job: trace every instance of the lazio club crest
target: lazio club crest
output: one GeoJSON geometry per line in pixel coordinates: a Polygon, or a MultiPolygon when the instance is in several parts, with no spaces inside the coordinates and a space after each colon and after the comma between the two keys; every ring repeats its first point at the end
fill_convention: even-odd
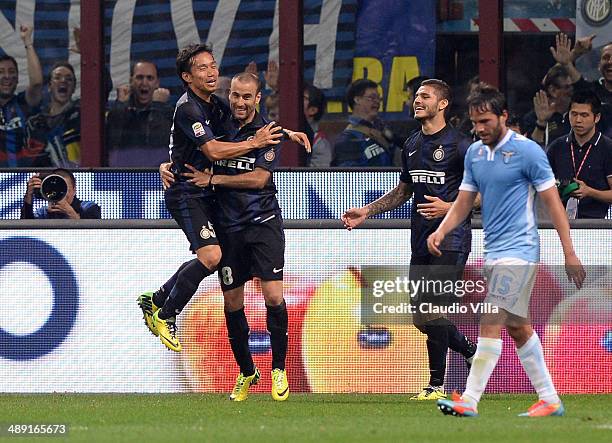
{"type": "Polygon", "coordinates": [[[511,158],[515,153],[514,151],[502,151],[503,161],[506,165],[507,164],[509,163],[511,158]]]}

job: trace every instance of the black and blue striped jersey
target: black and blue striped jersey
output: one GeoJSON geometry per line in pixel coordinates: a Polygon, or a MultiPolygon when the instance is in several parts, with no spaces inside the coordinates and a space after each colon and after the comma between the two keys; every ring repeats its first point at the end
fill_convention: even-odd
{"type": "MultiPolygon", "coordinates": [[[[240,189],[225,187],[215,187],[215,193],[219,210],[216,216],[216,227],[226,232],[233,232],[242,230],[251,225],[264,223],[275,218],[281,218],[281,211],[276,196],[277,190],[271,175],[267,184],[261,189],[240,189]]],[[[213,171],[215,175],[236,175],[251,172],[258,168],[263,168],[273,173],[278,164],[280,155],[280,144],[265,148],[255,149],[241,156],[232,159],[215,161],[213,171]]],[[[257,113],[254,120],[239,129],[232,140],[224,141],[240,142],[248,139],[254,135],[256,131],[268,123],[257,113]]]]}
{"type": "Polygon", "coordinates": [[[189,89],[178,100],[175,108],[169,146],[170,156],[172,163],[172,170],[179,181],[184,181],[180,174],[189,170],[185,168],[185,164],[189,164],[199,170],[203,170],[212,167],[212,162],[201,152],[200,147],[210,140],[231,137],[235,131],[232,125],[230,109],[215,96],[211,95],[211,102],[206,102],[189,89]]]}
{"type": "MultiPolygon", "coordinates": [[[[402,182],[410,184],[413,191],[413,201],[411,217],[411,243],[412,255],[417,256],[428,255],[427,242],[428,236],[435,231],[441,222],[442,218],[427,220],[417,212],[417,205],[423,203],[429,203],[425,195],[437,197],[446,202],[454,201],[458,194],[458,188],[462,181],[464,169],[464,159],[471,140],[450,125],[446,126],[435,134],[427,135],[420,131],[414,133],[405,142],[402,153],[402,170],[400,178],[402,182]]],[[[440,250],[469,252],[471,248],[471,226],[469,217],[447,236],[440,247],[440,250]]]]}

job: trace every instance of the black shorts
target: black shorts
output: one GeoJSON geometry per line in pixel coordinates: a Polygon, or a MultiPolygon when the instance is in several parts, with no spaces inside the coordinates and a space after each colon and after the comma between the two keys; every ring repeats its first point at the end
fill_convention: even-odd
{"type": "Polygon", "coordinates": [[[212,216],[214,213],[214,197],[204,197],[202,189],[182,183],[178,183],[165,190],[164,197],[167,209],[185,234],[190,244],[190,250],[194,252],[201,247],[219,244],[214,228],[212,216]]]}
{"type": "Polygon", "coordinates": [[[223,291],[231,290],[240,286],[254,277],[258,277],[265,281],[274,281],[283,280],[284,255],[285,247],[285,238],[281,218],[277,214],[275,218],[264,223],[251,225],[242,230],[228,233],[219,233],[222,250],[222,256],[218,271],[219,280],[223,291]]]}
{"type": "Polygon", "coordinates": [[[465,252],[443,251],[442,256],[438,257],[432,255],[418,256],[412,256],[410,264],[409,279],[415,281],[431,282],[429,289],[421,291],[411,298],[412,304],[429,303],[437,305],[446,305],[458,301],[454,291],[448,291],[449,285],[462,279],[465,266],[469,253],[465,252]],[[436,286],[434,282],[444,282],[448,284],[436,286]]]}

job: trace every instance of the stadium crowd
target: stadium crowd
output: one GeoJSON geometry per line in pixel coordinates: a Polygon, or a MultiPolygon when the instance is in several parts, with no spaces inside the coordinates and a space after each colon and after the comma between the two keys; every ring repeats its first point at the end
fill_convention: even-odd
{"type": "MultiPolygon", "coordinates": [[[[508,127],[535,141],[547,152],[557,179],[576,182],[582,191],[567,197],[571,207],[567,214],[580,218],[604,218],[609,209],[612,168],[612,43],[604,45],[599,56],[599,79],[586,79],[576,66],[576,59],[592,51],[592,36],[579,39],[574,44],[566,34],[558,34],[550,50],[555,63],[547,72],[533,98],[531,110],[524,115],[509,114],[508,127]]],[[[20,34],[27,53],[27,66],[17,66],[16,60],[8,55],[0,56],[0,168],[31,168],[44,167],[79,168],[81,154],[80,131],[80,100],[74,96],[77,83],[74,67],[65,60],[56,61],[45,77],[33,43],[31,25],[21,25],[20,34]],[[29,82],[25,91],[16,94],[19,69],[27,69],[29,82]]],[[[401,153],[404,139],[420,127],[409,104],[410,117],[395,126],[380,117],[382,99],[377,83],[367,79],[358,79],[348,86],[344,100],[350,113],[346,122],[334,121],[332,125],[321,124],[327,106],[324,92],[310,84],[304,84],[304,130],[312,145],[312,153],[306,157],[305,166],[317,168],[340,167],[398,167],[401,163],[401,153]]],[[[167,149],[174,107],[170,91],[161,84],[155,60],[137,60],[131,66],[129,83],[118,87],[113,99],[106,102],[105,167],[158,167],[168,156],[167,149]]],[[[260,72],[253,61],[244,70],[258,76],[264,85],[260,112],[271,121],[279,119],[279,67],[271,60],[265,71],[260,72]]],[[[463,103],[466,99],[458,93],[448,113],[448,121],[473,140],[477,139],[463,103]]],[[[425,76],[412,78],[406,85],[411,101],[425,76]]],[[[220,77],[216,93],[225,102],[230,78],[220,77]]],[[[80,31],[76,28],[74,52],[79,52],[80,31]]],[[[476,76],[465,88],[466,96],[478,81],[476,76]]],[[[104,76],[110,84],[108,71],[104,76]]]]}

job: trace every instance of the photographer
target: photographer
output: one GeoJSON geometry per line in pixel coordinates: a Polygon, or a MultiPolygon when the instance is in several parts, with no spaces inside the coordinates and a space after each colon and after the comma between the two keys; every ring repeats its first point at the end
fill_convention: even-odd
{"type": "Polygon", "coordinates": [[[597,130],[596,126],[601,117],[601,102],[593,92],[586,90],[575,93],[571,100],[569,118],[572,129],[568,135],[557,139],[550,145],[547,153],[549,161],[556,179],[562,182],[564,189],[568,189],[570,183],[573,187],[568,199],[564,202],[569,219],[588,218],[601,219],[605,218],[612,200],[612,141],[597,130]]]}
{"type": "Polygon", "coordinates": [[[37,173],[28,180],[27,188],[21,212],[21,219],[101,219],[101,207],[92,201],[82,201],[76,197],[76,183],[74,175],[69,170],[58,168],[43,177],[37,173]],[[65,182],[65,192],[60,192],[58,201],[44,187],[41,194],[41,186],[45,178],[53,176],[54,174],[63,178],[65,182]],[[49,205],[38,208],[36,212],[33,211],[33,197],[40,198],[44,198],[49,201],[49,205]]]}

